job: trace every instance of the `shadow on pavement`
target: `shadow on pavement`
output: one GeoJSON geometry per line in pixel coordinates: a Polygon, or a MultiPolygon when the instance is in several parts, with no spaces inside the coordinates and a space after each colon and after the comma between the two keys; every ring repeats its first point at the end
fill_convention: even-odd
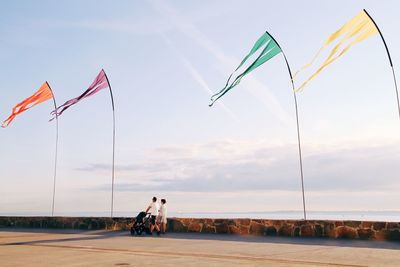
{"type": "Polygon", "coordinates": [[[391,249],[400,250],[400,242],[377,241],[365,240],[336,239],[320,238],[302,238],[298,237],[294,238],[288,237],[259,236],[250,236],[215,234],[186,233],[168,233],[165,237],[174,239],[205,240],[214,240],[234,242],[241,242],[264,243],[304,245],[334,246],[343,247],[373,248],[378,249],[391,249]]]}
{"type": "Polygon", "coordinates": [[[349,247],[364,248],[385,249],[400,250],[400,242],[377,241],[361,240],[338,239],[318,238],[302,238],[298,237],[294,238],[286,237],[260,236],[249,236],[239,235],[217,234],[191,233],[168,233],[159,237],[155,235],[151,236],[141,235],[143,236],[130,236],[129,231],[94,230],[82,230],[60,229],[35,229],[13,228],[0,228],[0,232],[27,233],[29,233],[63,234],[61,235],[71,234],[71,237],[67,237],[47,239],[34,240],[30,241],[7,243],[1,245],[21,245],[28,244],[51,243],[67,241],[97,240],[122,237],[123,238],[153,238],[155,241],[160,238],[191,240],[208,240],[228,242],[240,242],[263,243],[283,244],[304,245],[332,246],[339,247],[349,247]]]}
{"type": "Polygon", "coordinates": [[[120,236],[126,236],[128,232],[124,231],[96,230],[82,230],[60,229],[34,229],[12,228],[0,228],[0,233],[2,232],[25,233],[41,234],[41,233],[45,234],[66,235],[70,234],[72,237],[68,237],[45,239],[41,239],[28,241],[14,242],[0,244],[0,246],[11,245],[24,245],[46,243],[52,243],[70,241],[74,241],[95,240],[113,238],[120,236]],[[75,236],[79,234],[81,236],[75,236]]]}

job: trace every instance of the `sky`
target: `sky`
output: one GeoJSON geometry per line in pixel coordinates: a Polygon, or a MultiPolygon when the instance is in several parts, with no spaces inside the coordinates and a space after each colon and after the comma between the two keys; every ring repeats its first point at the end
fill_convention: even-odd
{"type": "MultiPolygon", "coordinates": [[[[2,1],[0,11],[0,93],[0,118],[5,121],[13,106],[32,94],[46,81],[51,85],[58,105],[81,94],[103,67],[109,78],[115,98],[116,136],[114,209],[116,213],[132,215],[146,207],[153,196],[167,199],[169,211],[174,213],[302,211],[302,201],[295,113],[291,83],[283,56],[279,54],[244,78],[242,82],[212,107],[208,106],[211,94],[221,89],[230,74],[266,29],[279,43],[286,55],[293,72],[310,61],[327,37],[365,7],[380,27],[390,50],[395,70],[400,61],[400,39],[398,32],[400,3],[396,1],[321,1],[313,0],[291,1],[240,0],[196,1],[149,0],[137,1],[40,1],[2,1]]],[[[399,211],[400,167],[400,123],[392,74],[385,48],[379,36],[374,36],[356,45],[324,71],[301,92],[297,94],[302,144],[306,206],[309,211],[399,211]]],[[[59,142],[55,210],[55,215],[109,213],[111,200],[112,118],[109,92],[104,90],[67,110],[59,119],[59,142]]],[[[54,104],[49,100],[20,115],[6,129],[0,129],[0,214],[50,214],[52,203],[56,124],[48,121],[54,104]]]]}

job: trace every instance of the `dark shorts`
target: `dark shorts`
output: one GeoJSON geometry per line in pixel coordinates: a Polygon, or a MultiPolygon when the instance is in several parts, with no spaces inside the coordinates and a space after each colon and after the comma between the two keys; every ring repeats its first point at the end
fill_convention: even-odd
{"type": "Polygon", "coordinates": [[[152,225],[155,225],[156,223],[156,216],[153,216],[152,214],[151,219],[150,221],[152,225]]]}

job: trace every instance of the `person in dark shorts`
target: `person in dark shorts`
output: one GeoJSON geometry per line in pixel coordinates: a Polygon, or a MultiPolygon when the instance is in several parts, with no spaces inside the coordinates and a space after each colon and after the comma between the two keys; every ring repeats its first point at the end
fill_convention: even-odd
{"type": "Polygon", "coordinates": [[[157,231],[157,234],[160,235],[160,229],[158,225],[156,223],[156,219],[159,211],[159,207],[157,202],[157,198],[155,197],[153,197],[151,202],[146,210],[146,213],[150,213],[151,214],[151,218],[150,222],[151,224],[150,229],[151,235],[154,230],[154,227],[157,231]]]}

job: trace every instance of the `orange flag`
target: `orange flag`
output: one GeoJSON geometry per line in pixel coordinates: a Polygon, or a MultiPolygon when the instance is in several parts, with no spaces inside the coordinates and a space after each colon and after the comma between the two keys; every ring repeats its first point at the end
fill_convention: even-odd
{"type": "Polygon", "coordinates": [[[31,96],[24,100],[20,103],[15,106],[12,110],[12,114],[3,122],[2,126],[3,128],[7,127],[16,116],[32,107],[50,99],[53,97],[52,91],[51,91],[50,87],[46,81],[40,88],[40,89],[31,96]]]}

